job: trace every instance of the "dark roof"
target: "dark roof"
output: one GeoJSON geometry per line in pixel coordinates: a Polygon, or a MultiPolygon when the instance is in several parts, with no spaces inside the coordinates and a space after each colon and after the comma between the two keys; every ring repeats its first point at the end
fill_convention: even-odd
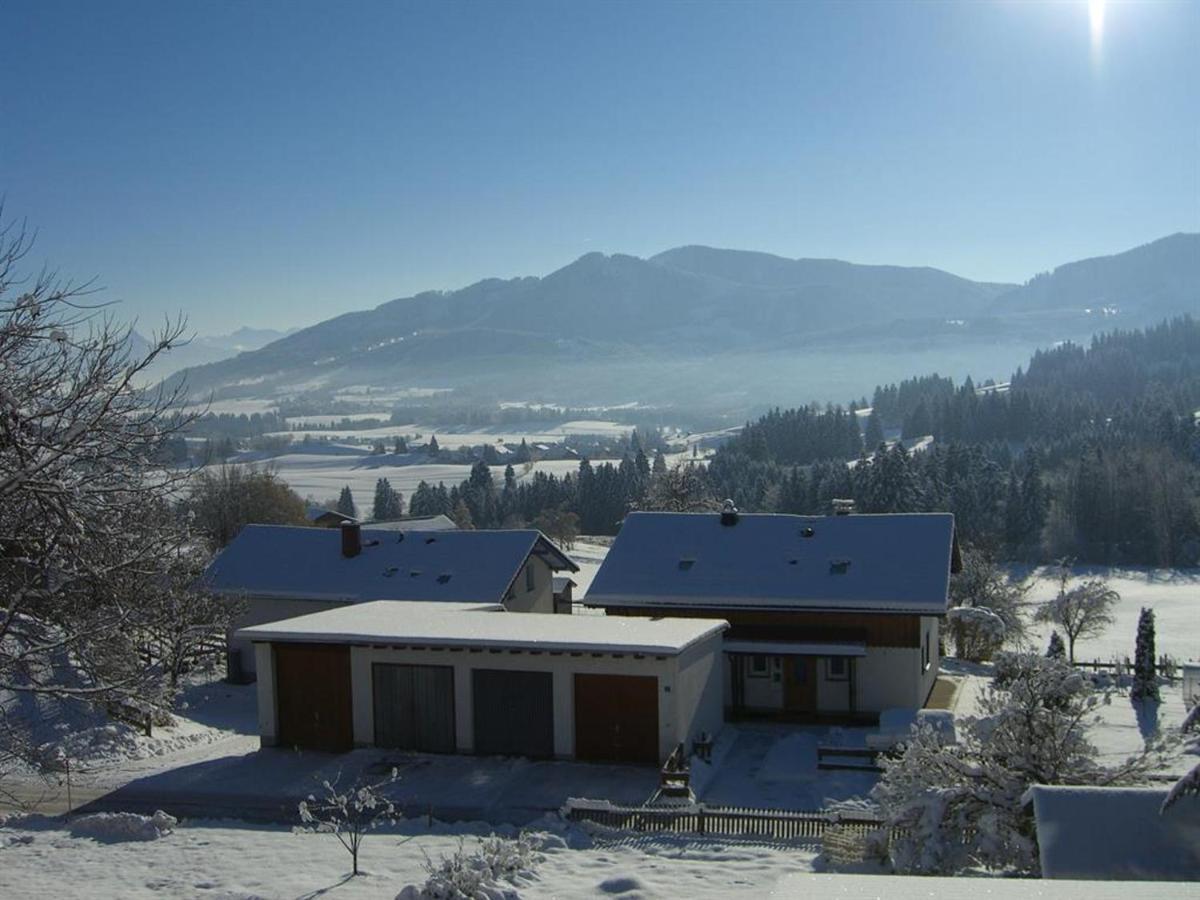
{"type": "Polygon", "coordinates": [[[401,532],[362,528],[362,553],[349,559],[341,554],[342,536],[338,529],[261,525],[249,525],[216,557],[206,572],[206,588],[220,594],[356,601],[382,599],[475,602],[500,602],[530,555],[541,555],[552,569],[577,571],[577,566],[538,530],[401,532]]]}
{"type": "Polygon", "coordinates": [[[589,606],[738,607],[856,610],[933,614],[945,613],[955,546],[953,516],[946,514],[847,515],[822,517],[754,514],[737,515],[735,524],[723,525],[721,515],[641,512],[629,514],[584,599],[589,606]]]}

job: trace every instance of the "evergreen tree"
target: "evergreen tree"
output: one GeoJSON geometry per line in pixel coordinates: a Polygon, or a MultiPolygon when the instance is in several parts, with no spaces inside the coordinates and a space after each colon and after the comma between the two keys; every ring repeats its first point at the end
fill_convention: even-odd
{"type": "Polygon", "coordinates": [[[431,458],[435,458],[439,455],[440,449],[438,442],[435,435],[432,435],[427,448],[427,453],[431,458]]]}
{"type": "Polygon", "coordinates": [[[403,514],[403,504],[401,495],[391,487],[390,482],[385,477],[377,480],[374,497],[373,508],[373,519],[377,521],[388,521],[401,518],[403,514]]]}
{"type": "Polygon", "coordinates": [[[341,491],[335,509],[336,512],[349,517],[356,518],[357,512],[350,487],[346,484],[341,491]]]}
{"type": "Polygon", "coordinates": [[[458,528],[465,530],[473,530],[475,526],[470,510],[464,500],[460,496],[450,513],[450,517],[455,523],[458,528]]]}
{"type": "Polygon", "coordinates": [[[882,444],[885,440],[879,413],[877,409],[873,408],[871,412],[868,416],[863,441],[863,445],[868,448],[875,448],[882,444]]]}
{"type": "Polygon", "coordinates": [[[1157,681],[1155,653],[1155,626],[1153,610],[1142,607],[1139,618],[1136,639],[1134,665],[1134,679],[1131,691],[1131,699],[1159,701],[1161,698],[1157,681]]]}
{"type": "Polygon", "coordinates": [[[1057,630],[1052,630],[1046,654],[1048,658],[1066,661],[1066,648],[1062,639],[1057,630]]]}
{"type": "Polygon", "coordinates": [[[394,453],[398,455],[408,453],[408,448],[405,439],[401,436],[396,436],[394,443],[394,453]]]}
{"type": "Polygon", "coordinates": [[[652,466],[652,473],[657,475],[667,472],[667,467],[665,457],[661,450],[656,450],[652,466]]]}

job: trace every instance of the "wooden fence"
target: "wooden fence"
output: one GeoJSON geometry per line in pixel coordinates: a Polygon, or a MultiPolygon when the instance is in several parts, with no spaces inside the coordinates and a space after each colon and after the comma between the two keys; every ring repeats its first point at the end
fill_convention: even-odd
{"type": "Polygon", "coordinates": [[[819,838],[830,828],[839,826],[864,835],[881,827],[883,823],[876,819],[861,816],[849,817],[831,813],[819,812],[708,806],[701,804],[674,807],[620,806],[604,803],[568,803],[563,812],[568,821],[588,822],[607,828],[641,833],[662,832],[754,838],[784,841],[819,838]]]}

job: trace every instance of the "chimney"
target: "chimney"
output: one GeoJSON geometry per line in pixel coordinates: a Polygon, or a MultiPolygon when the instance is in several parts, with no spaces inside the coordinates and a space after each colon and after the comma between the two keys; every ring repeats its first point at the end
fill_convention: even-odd
{"type": "Polygon", "coordinates": [[[351,558],[360,554],[362,548],[360,523],[345,521],[340,526],[341,533],[342,555],[347,558],[351,558]]]}
{"type": "Polygon", "coordinates": [[[738,520],[738,510],[731,499],[725,499],[721,514],[720,521],[723,526],[733,526],[737,524],[738,520]]]}
{"type": "Polygon", "coordinates": [[[840,499],[836,498],[832,500],[832,507],[833,515],[838,516],[845,516],[854,513],[855,509],[855,503],[854,499],[840,499]]]}

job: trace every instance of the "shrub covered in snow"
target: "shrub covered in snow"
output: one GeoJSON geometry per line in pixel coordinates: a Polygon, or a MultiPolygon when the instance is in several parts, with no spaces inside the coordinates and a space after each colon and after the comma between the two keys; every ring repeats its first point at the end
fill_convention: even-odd
{"type": "MultiPolygon", "coordinates": [[[[1174,805],[1186,796],[1193,802],[1200,802],[1200,761],[1194,767],[1173,785],[1162,805],[1162,811],[1166,812],[1174,805]]],[[[1200,702],[1192,706],[1181,726],[1181,730],[1189,747],[1200,752],[1200,702]]]]}
{"type": "Polygon", "coordinates": [[[541,838],[522,831],[516,838],[505,838],[494,834],[482,840],[474,852],[468,853],[461,838],[456,850],[435,863],[426,858],[425,865],[428,877],[423,887],[408,886],[396,900],[511,900],[520,896],[516,889],[523,881],[534,877],[536,867],[544,858],[539,851],[541,838]]]}
{"type": "Polygon", "coordinates": [[[873,793],[893,834],[888,848],[896,870],[909,873],[944,874],[979,868],[1025,873],[1035,873],[1037,866],[1032,824],[1022,805],[1022,796],[1031,784],[1119,784],[1136,782],[1161,760],[1160,748],[1152,745],[1116,767],[1101,766],[1096,749],[1087,739],[1087,729],[1096,721],[1095,710],[1100,701],[1089,681],[1065,663],[1034,654],[1002,654],[996,665],[997,678],[980,699],[981,716],[960,719],[958,744],[946,745],[928,727],[918,728],[898,758],[880,760],[885,772],[873,793]]]}
{"type": "Polygon", "coordinates": [[[152,816],[125,812],[111,813],[98,813],[77,818],[70,823],[69,830],[75,837],[89,837],[106,842],[129,841],[149,841],[156,840],[171,832],[177,824],[177,819],[158,809],[152,816]]]}

